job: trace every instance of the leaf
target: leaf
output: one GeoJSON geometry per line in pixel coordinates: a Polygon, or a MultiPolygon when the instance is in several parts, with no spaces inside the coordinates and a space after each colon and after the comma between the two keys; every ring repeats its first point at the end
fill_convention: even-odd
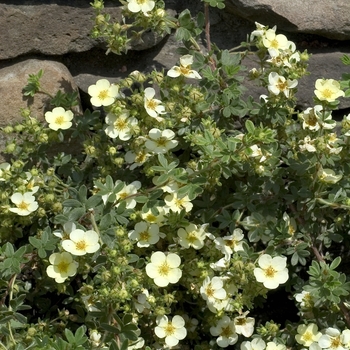
{"type": "Polygon", "coordinates": [[[332,262],[330,266],[330,269],[333,270],[337,268],[341,262],[341,257],[339,256],[335,258],[332,262]]]}
{"type": "Polygon", "coordinates": [[[254,133],[255,129],[255,127],[252,121],[251,120],[247,120],[245,123],[245,126],[248,132],[252,134],[254,133]]]}
{"type": "Polygon", "coordinates": [[[64,333],[67,339],[70,344],[74,344],[75,342],[75,338],[73,333],[67,328],[65,328],[64,333]]]}

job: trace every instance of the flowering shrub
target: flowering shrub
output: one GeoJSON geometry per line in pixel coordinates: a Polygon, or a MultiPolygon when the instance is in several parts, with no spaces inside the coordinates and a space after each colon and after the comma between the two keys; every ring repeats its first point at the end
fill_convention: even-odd
{"type": "MultiPolygon", "coordinates": [[[[349,157],[350,114],[338,122],[331,117],[341,98],[350,96],[350,76],[345,74],[342,81],[320,78],[315,81],[314,105],[298,111],[296,95],[299,80],[307,74],[308,52],[300,52],[286,36],[259,23],[238,52],[219,49],[210,43],[210,32],[206,32],[208,52],[201,52],[198,42],[203,27],[207,28],[209,6],[225,7],[222,0],[203,0],[205,11],[193,19],[186,9],[176,20],[167,17],[162,1],[123,0],[125,18],[130,18],[132,23],[111,23],[108,15],[103,12],[103,1],[92,3],[97,12],[93,35],[105,37],[109,51],[120,53],[127,50],[132,28],[138,28],[140,38],[146,28],[161,32],[176,28],[176,37],[183,42],[179,64],[167,71],[133,72],[115,85],[103,78],[87,89],[95,110],[87,110],[82,114],[75,112],[77,94],[52,96],[52,108],[41,121],[24,109],[22,123],[2,128],[14,138],[5,147],[9,161],[0,165],[1,206],[0,249],[1,302],[0,345],[5,349],[185,349],[204,350],[226,348],[246,350],[321,349],[350,349],[348,258],[350,222],[348,214],[350,207],[349,157]],[[245,90],[242,61],[248,54],[256,56],[256,66],[248,76],[266,91],[258,100],[243,97],[245,90]]],[[[40,73],[31,76],[24,92],[31,97],[40,92],[40,73]]],[[[344,56],[343,61],[348,65],[350,57],[344,56]]]]}

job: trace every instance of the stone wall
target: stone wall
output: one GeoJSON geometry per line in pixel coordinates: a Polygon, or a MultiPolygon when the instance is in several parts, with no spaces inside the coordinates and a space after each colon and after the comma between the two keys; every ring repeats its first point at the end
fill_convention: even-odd
{"type": "MultiPolygon", "coordinates": [[[[34,100],[22,97],[22,88],[26,83],[28,74],[36,74],[41,67],[45,72],[44,82],[46,89],[52,92],[58,88],[65,90],[79,89],[83,108],[90,107],[87,95],[87,87],[103,76],[114,83],[134,70],[148,72],[156,68],[169,68],[179,60],[175,50],[179,45],[172,34],[162,39],[150,35],[145,38],[143,46],[137,45],[125,55],[105,54],[106,49],[102,40],[94,40],[89,37],[94,12],[89,4],[90,0],[8,0],[0,2],[0,25],[2,29],[0,44],[0,92],[3,104],[0,114],[0,126],[19,121],[19,108],[31,106],[34,115],[42,116],[48,105],[45,97],[34,100]]],[[[339,79],[342,73],[350,70],[339,61],[344,52],[350,54],[350,2],[346,0],[315,0],[311,1],[299,0],[226,0],[226,7],[224,11],[211,9],[211,39],[221,48],[231,48],[240,44],[255,27],[254,21],[271,26],[278,24],[278,32],[283,33],[296,43],[299,50],[307,49],[313,56],[310,62],[311,75],[299,81],[299,99],[301,109],[313,103],[314,80],[321,77],[339,79]]],[[[203,9],[199,0],[165,0],[167,9],[175,15],[189,6],[193,14],[203,9]]],[[[119,1],[105,1],[106,8],[113,18],[120,18],[119,1]]],[[[350,100],[343,99],[339,108],[345,109],[350,107],[350,100]]],[[[256,97],[263,92],[251,87],[250,92],[256,97]]],[[[252,62],[246,61],[246,65],[251,68],[252,62]]],[[[0,134],[0,142],[4,143],[4,137],[0,134]]]]}

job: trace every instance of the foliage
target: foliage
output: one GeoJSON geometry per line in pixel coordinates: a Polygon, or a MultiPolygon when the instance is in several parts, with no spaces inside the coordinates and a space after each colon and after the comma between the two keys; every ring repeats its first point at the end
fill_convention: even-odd
{"type": "MultiPolygon", "coordinates": [[[[109,52],[120,54],[127,51],[131,41],[141,40],[145,31],[152,30],[160,35],[176,30],[175,36],[182,44],[180,62],[168,71],[160,70],[146,74],[135,71],[116,85],[102,79],[88,89],[96,109],[77,114],[78,95],[59,92],[50,98],[53,112],[46,112],[44,121],[23,109],[23,122],[3,128],[3,132],[14,136],[5,149],[10,161],[0,165],[1,213],[0,246],[0,346],[5,349],[114,349],[118,350],[175,348],[200,350],[224,348],[294,349],[349,348],[349,273],[348,268],[350,189],[349,181],[350,115],[337,122],[331,117],[341,98],[350,96],[350,76],[346,73],[340,82],[330,79],[317,79],[315,83],[315,105],[300,112],[296,95],[299,80],[307,74],[308,53],[297,51],[294,43],[273,29],[260,24],[237,50],[222,50],[210,42],[208,10],[212,7],[223,8],[224,1],[203,0],[204,11],[194,18],[187,9],[174,19],[167,15],[162,1],[122,1],[124,21],[113,23],[101,0],[91,4],[97,13],[92,36],[105,38],[109,52]],[[245,74],[266,92],[257,101],[250,97],[245,85],[243,60],[254,55],[257,67],[245,74]],[[207,39],[207,52],[203,52],[199,44],[203,33],[207,39]],[[286,304],[292,305],[284,315],[278,312],[286,304]]],[[[40,81],[44,71],[30,76],[23,94],[34,97],[41,92],[40,81]]]]}

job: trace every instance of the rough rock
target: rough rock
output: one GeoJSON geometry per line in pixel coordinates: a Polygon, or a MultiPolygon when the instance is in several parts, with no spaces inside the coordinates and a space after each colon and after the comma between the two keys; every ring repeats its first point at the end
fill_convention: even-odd
{"type": "MultiPolygon", "coordinates": [[[[84,52],[96,47],[104,47],[103,39],[91,39],[90,34],[93,25],[94,11],[87,0],[58,0],[53,3],[48,1],[43,3],[38,4],[38,0],[29,0],[25,1],[13,0],[6,4],[0,4],[0,26],[2,29],[2,37],[0,43],[0,60],[12,58],[22,55],[36,53],[47,55],[61,55],[71,52],[84,52]]],[[[161,41],[164,36],[156,35],[152,32],[148,32],[143,35],[142,41],[131,42],[131,48],[134,50],[143,50],[152,47],[161,41]]],[[[109,14],[113,20],[121,20],[121,6],[116,6],[113,2],[114,6],[106,6],[105,12],[109,14]]]]}
{"type": "MultiPolygon", "coordinates": [[[[341,62],[341,58],[345,52],[338,52],[321,52],[315,53],[310,57],[308,70],[311,74],[300,79],[297,87],[298,91],[296,95],[298,103],[298,108],[305,109],[314,105],[314,100],[315,81],[320,78],[341,80],[341,73],[347,72],[346,66],[341,62]]],[[[246,80],[245,85],[248,89],[249,95],[253,96],[258,102],[260,94],[268,94],[267,90],[261,87],[257,87],[253,81],[246,80]]],[[[350,108],[350,99],[346,98],[340,98],[339,109],[345,109],[350,108]]],[[[244,59],[243,64],[247,67],[248,71],[256,66],[252,59],[244,59]]]]}
{"type": "Polygon", "coordinates": [[[292,32],[300,32],[320,35],[331,39],[342,40],[350,40],[350,23],[349,18],[350,8],[350,4],[349,0],[314,0],[310,1],[300,0],[227,0],[226,3],[228,10],[251,21],[255,21],[272,26],[276,25],[281,29],[292,32]]]}
{"type": "Polygon", "coordinates": [[[28,60],[0,69],[0,95],[3,101],[2,108],[0,114],[0,126],[11,124],[21,120],[20,111],[21,108],[30,108],[32,115],[42,119],[45,111],[52,108],[49,105],[50,98],[44,94],[36,94],[34,98],[30,97],[24,96],[22,91],[28,80],[29,74],[37,74],[41,69],[45,72],[40,81],[42,89],[52,95],[55,95],[58,90],[68,93],[79,90],[67,68],[62,64],[58,62],[45,60],[28,60]]]}

